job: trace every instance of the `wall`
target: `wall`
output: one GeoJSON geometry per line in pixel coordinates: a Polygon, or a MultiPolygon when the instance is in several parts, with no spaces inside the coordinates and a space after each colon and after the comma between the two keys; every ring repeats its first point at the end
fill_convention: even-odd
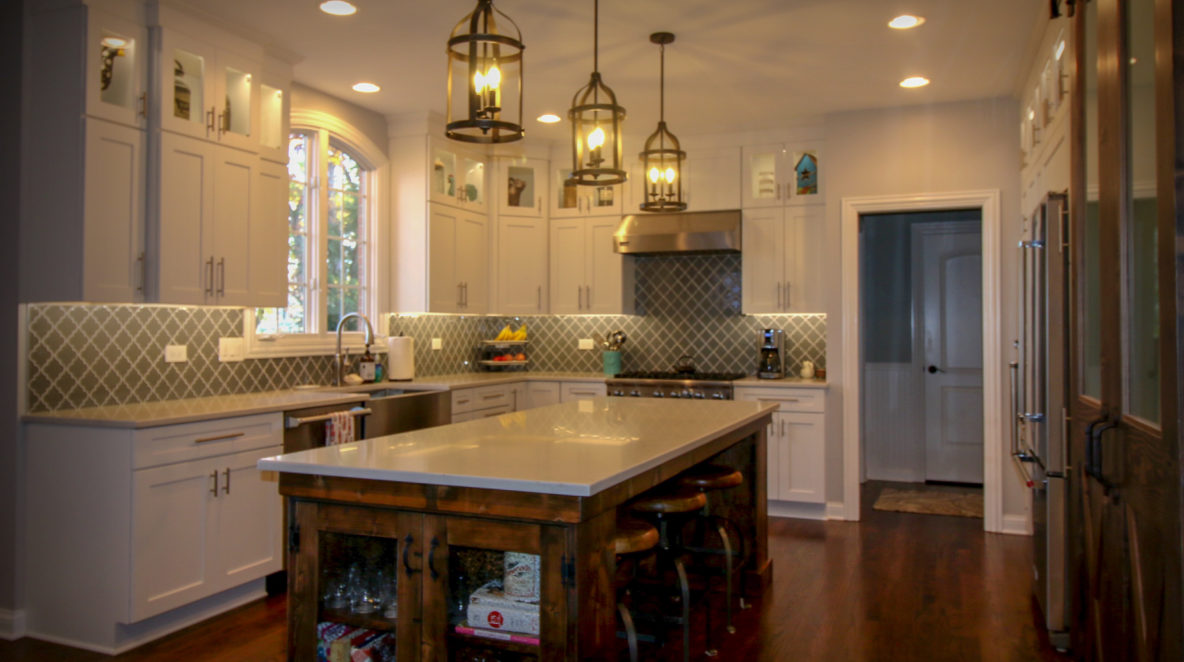
{"type": "MultiPolygon", "coordinates": [[[[1002,355],[1008,361],[1012,355],[1010,341],[1015,335],[1015,306],[1011,296],[1016,290],[1013,248],[1020,230],[1007,220],[1019,217],[1019,190],[1018,103],[1009,97],[881,110],[830,114],[825,121],[826,147],[824,158],[830,169],[819,174],[826,178],[827,212],[826,255],[837,256],[841,253],[840,214],[844,197],[996,189],[1000,190],[1001,218],[1005,220],[998,249],[1005,259],[1002,277],[1002,355]]],[[[841,381],[844,360],[841,344],[842,317],[841,278],[844,268],[856,268],[835,259],[827,261],[828,304],[827,351],[829,381],[837,387],[828,390],[827,416],[828,442],[827,476],[828,502],[842,501],[842,441],[845,434],[858,434],[843,429],[842,410],[845,394],[841,381]]],[[[1027,516],[1027,493],[1012,471],[1004,471],[1004,516],[1027,516]]],[[[1008,402],[1006,392],[1000,392],[1000,402],[1008,402]]]]}
{"type": "MultiPolygon", "coordinates": [[[[22,465],[19,453],[18,395],[19,331],[17,298],[18,284],[17,223],[10,217],[5,223],[4,239],[0,244],[0,279],[8,285],[0,290],[0,358],[0,636],[5,636],[12,627],[13,610],[22,603],[22,587],[16,572],[19,544],[23,537],[18,532],[22,484],[16,468],[22,465]]],[[[6,156],[0,163],[0,196],[11,209],[19,209],[20,178],[19,174],[20,148],[21,103],[0,103],[0,152],[6,156]]],[[[21,98],[22,2],[0,2],[0,81],[4,81],[8,99],[21,98]]]]}
{"type": "Polygon", "coordinates": [[[291,108],[325,113],[355,127],[385,154],[388,142],[387,135],[387,122],[383,116],[312,88],[293,82],[291,89],[291,108]]]}

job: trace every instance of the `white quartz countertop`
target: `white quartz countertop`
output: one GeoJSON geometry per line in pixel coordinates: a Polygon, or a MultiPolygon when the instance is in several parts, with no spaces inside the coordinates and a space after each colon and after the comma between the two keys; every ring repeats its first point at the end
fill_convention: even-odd
{"type": "Polygon", "coordinates": [[[43,423],[128,428],[144,428],[206,420],[364,401],[370,397],[365,393],[348,393],[314,390],[283,390],[275,391],[95,407],[24,414],[22,421],[26,423],[43,423]]]}
{"type": "Polygon", "coordinates": [[[696,448],[722,435],[770,414],[778,405],[749,401],[683,401],[603,397],[505,414],[499,416],[260,459],[258,467],[263,470],[316,475],[579,496],[590,496],[696,448]]]}

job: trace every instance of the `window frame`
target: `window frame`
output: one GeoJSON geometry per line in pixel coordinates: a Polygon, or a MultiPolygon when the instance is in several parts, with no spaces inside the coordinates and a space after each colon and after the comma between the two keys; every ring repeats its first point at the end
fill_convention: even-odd
{"type": "MultiPolygon", "coordinates": [[[[291,112],[290,133],[300,132],[313,134],[318,156],[330,145],[347,152],[367,171],[367,190],[364,197],[367,236],[364,244],[366,305],[367,316],[375,330],[371,352],[384,352],[390,314],[382,309],[387,296],[386,280],[380,276],[387,273],[387,266],[379,248],[387,241],[386,196],[388,185],[388,162],[383,150],[353,125],[327,113],[293,108],[291,112]]],[[[332,355],[336,350],[336,334],[332,331],[296,334],[259,335],[255,333],[256,318],[254,306],[244,309],[243,333],[246,358],[257,358],[332,355]]],[[[316,293],[319,317],[325,292],[327,241],[323,229],[318,229],[315,253],[306,269],[316,265],[316,285],[309,290],[316,293]]],[[[315,190],[318,223],[324,223],[329,200],[320,191],[327,183],[314,174],[308,187],[315,190]]],[[[342,333],[342,348],[354,353],[361,352],[365,333],[357,331],[342,333]]]]}

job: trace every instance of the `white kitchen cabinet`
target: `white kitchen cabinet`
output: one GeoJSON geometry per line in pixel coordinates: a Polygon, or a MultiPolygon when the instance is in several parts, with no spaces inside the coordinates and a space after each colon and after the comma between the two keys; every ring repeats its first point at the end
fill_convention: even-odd
{"type": "Polygon", "coordinates": [[[462,209],[484,213],[488,212],[487,171],[488,157],[474,152],[456,148],[455,143],[433,136],[429,136],[428,193],[430,202],[448,205],[462,209]]]}
{"type": "MultiPolygon", "coordinates": [[[[134,20],[101,10],[93,6],[83,6],[86,31],[86,71],[84,83],[87,115],[142,129],[146,125],[148,109],[147,88],[147,62],[149,54],[147,30],[141,21],[134,20]]],[[[126,15],[139,14],[136,8],[124,9],[126,15]]],[[[61,93],[69,93],[68,89],[58,88],[61,93]]]]}
{"type": "Polygon", "coordinates": [[[821,157],[821,146],[816,140],[791,144],[779,143],[744,146],[742,150],[743,163],[742,190],[742,207],[746,209],[760,207],[778,207],[787,205],[820,204],[825,203],[822,185],[824,178],[819,161],[821,157]],[[814,188],[799,187],[796,169],[800,164],[805,167],[802,159],[808,153],[812,157],[815,170],[814,188]]]}
{"type": "Polygon", "coordinates": [[[282,414],[272,413],[137,429],[60,424],[27,424],[26,493],[30,526],[26,530],[28,631],[107,652],[125,649],[263,594],[263,577],[283,568],[282,504],[274,477],[256,470],[257,459],[282,452],[282,414]],[[202,599],[200,611],[185,608],[202,599]]]}
{"type": "Polygon", "coordinates": [[[560,386],[559,382],[541,381],[530,381],[526,383],[527,395],[527,407],[522,408],[536,408],[560,403],[560,386]]]}
{"type": "Polygon", "coordinates": [[[282,203],[287,200],[289,185],[287,164],[260,159],[256,173],[256,183],[252,191],[254,205],[248,239],[249,253],[247,263],[249,274],[250,305],[266,307],[287,307],[288,206],[282,203]]]}
{"type": "Polygon", "coordinates": [[[260,157],[266,160],[286,166],[288,161],[288,139],[290,131],[290,68],[274,65],[270,60],[265,62],[259,90],[258,148],[260,157]]]}
{"type": "Polygon", "coordinates": [[[824,252],[825,233],[823,208],[814,206],[745,209],[743,213],[742,244],[742,309],[745,314],[767,314],[824,312],[821,256],[824,252]]]}
{"type": "Polygon", "coordinates": [[[460,389],[453,389],[452,396],[451,422],[456,423],[509,413],[515,410],[515,390],[512,385],[498,385],[460,389]]]}
{"type": "Polygon", "coordinates": [[[496,158],[496,175],[493,181],[493,190],[499,216],[524,216],[538,218],[544,218],[547,214],[547,178],[549,166],[547,160],[527,157],[514,157],[505,156],[496,158]]]}
{"type": "Polygon", "coordinates": [[[429,312],[457,312],[482,314],[488,311],[488,270],[489,248],[488,219],[482,214],[432,203],[429,209],[429,312]]]}
{"type": "Polygon", "coordinates": [[[768,483],[768,497],[773,500],[820,504],[825,502],[825,389],[811,388],[756,387],[737,387],[734,394],[737,400],[757,401],[778,405],[768,430],[767,451],[768,483]]]}
{"type": "Polygon", "coordinates": [[[276,272],[284,276],[286,261],[277,260],[272,246],[251,246],[252,239],[285,245],[278,237],[286,235],[286,217],[277,212],[262,213],[272,207],[282,213],[287,189],[279,185],[276,169],[269,169],[266,180],[260,174],[260,161],[254,154],[167,132],[161,132],[159,150],[160,175],[151,217],[157,229],[155,251],[156,301],[178,304],[277,305],[283,301],[276,297],[276,272]],[[257,296],[250,276],[256,271],[263,295],[257,296]],[[251,255],[267,256],[266,263],[251,265],[251,255]]]}
{"type": "Polygon", "coordinates": [[[614,252],[612,238],[620,222],[619,216],[583,218],[551,221],[550,265],[551,301],[550,313],[559,314],[629,314],[633,311],[634,295],[633,260],[614,252]]]}
{"type": "Polygon", "coordinates": [[[597,397],[601,397],[606,396],[607,392],[606,384],[603,382],[582,382],[562,382],[560,386],[560,402],[566,402],[591,399],[597,397]]]}
{"type": "Polygon", "coordinates": [[[571,181],[570,155],[558,156],[558,150],[552,154],[550,183],[550,213],[551,217],[581,217],[611,215],[621,215],[623,206],[624,185],[594,187],[574,185],[571,181]]]}
{"type": "Polygon", "coordinates": [[[497,225],[497,296],[495,308],[498,313],[510,315],[535,314],[546,313],[548,304],[548,221],[544,218],[509,216],[500,216],[497,225]]]}

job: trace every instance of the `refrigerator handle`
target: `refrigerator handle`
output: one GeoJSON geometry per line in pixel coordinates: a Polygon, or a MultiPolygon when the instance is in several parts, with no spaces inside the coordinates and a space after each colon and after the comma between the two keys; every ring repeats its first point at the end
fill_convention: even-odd
{"type": "Polygon", "coordinates": [[[1108,414],[1103,413],[1101,417],[1091,422],[1087,428],[1086,433],[1085,471],[1087,475],[1095,479],[1104,489],[1106,494],[1117,485],[1105,477],[1101,444],[1102,435],[1107,431],[1118,427],[1119,419],[1110,420],[1108,414]]]}

